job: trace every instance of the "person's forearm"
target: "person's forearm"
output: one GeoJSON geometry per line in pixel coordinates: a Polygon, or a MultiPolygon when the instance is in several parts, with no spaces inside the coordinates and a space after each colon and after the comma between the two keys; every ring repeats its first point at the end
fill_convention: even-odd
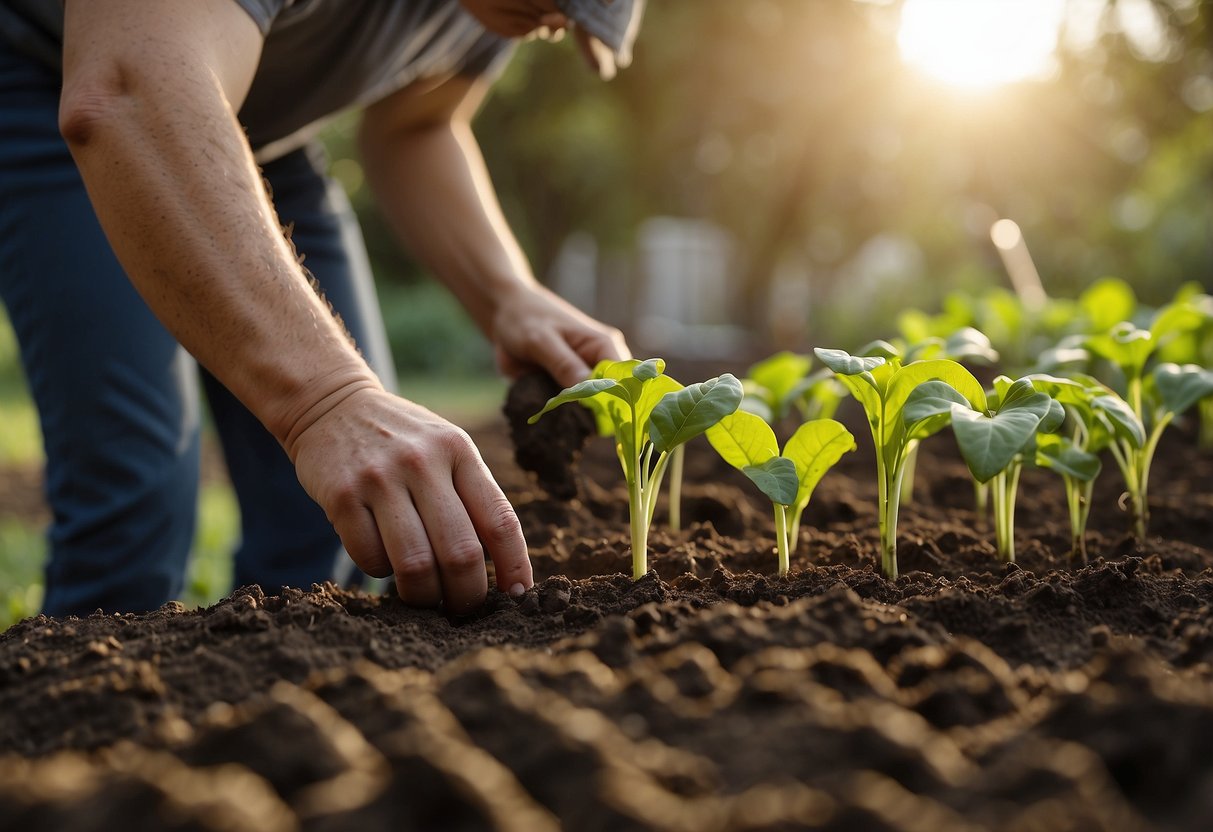
{"type": "Polygon", "coordinates": [[[487,337],[493,339],[493,319],[497,304],[511,292],[535,284],[531,270],[501,212],[478,147],[467,124],[459,120],[397,131],[389,141],[363,142],[363,156],[369,179],[390,225],[416,257],[452,290],[487,337]]]}
{"type": "MultiPolygon", "coordinates": [[[[288,448],[292,435],[305,428],[311,411],[356,388],[378,384],[323,302],[313,292],[282,233],[219,77],[203,62],[150,45],[134,67],[82,47],[67,55],[62,127],[105,232],[129,276],[156,315],[194,356],[228,386],[288,448]]],[[[71,32],[70,15],[68,37],[85,38],[86,32],[71,32]]]]}

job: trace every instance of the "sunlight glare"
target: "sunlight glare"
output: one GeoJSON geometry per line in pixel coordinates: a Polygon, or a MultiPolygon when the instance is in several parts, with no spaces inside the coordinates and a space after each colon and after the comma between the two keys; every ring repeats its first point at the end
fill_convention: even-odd
{"type": "Polygon", "coordinates": [[[902,10],[898,41],[902,59],[930,76],[949,84],[972,89],[987,89],[1004,84],[1047,75],[1050,70],[1065,5],[1064,0],[906,0],[902,10]]]}

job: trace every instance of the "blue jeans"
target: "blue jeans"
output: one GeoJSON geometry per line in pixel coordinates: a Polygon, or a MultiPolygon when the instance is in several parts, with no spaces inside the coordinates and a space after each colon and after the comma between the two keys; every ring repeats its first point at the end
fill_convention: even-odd
{"type": "MultiPolygon", "coordinates": [[[[261,424],[217,381],[198,366],[153,315],[131,285],[103,235],[78,172],[56,125],[61,78],[0,43],[0,295],[17,334],[23,367],[40,417],[46,452],[46,495],[52,511],[44,611],[51,615],[150,610],[180,595],[194,530],[199,476],[199,388],[204,389],[240,506],[242,536],[233,567],[237,585],[259,583],[269,591],[326,580],[345,567],[345,554],[324,513],[304,492],[285,453],[261,424]]],[[[293,224],[293,242],[369,362],[389,387],[395,383],[363,242],[345,194],[324,176],[317,147],[294,152],[263,167],[283,225],[293,224]]]]}

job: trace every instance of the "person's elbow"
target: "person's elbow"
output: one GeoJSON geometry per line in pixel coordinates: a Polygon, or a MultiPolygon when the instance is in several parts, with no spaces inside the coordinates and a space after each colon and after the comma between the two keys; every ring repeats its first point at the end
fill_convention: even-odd
{"type": "Polygon", "coordinates": [[[58,130],[70,148],[83,148],[94,142],[110,125],[126,117],[130,109],[129,85],[121,68],[114,66],[66,77],[60,101],[58,130]]]}

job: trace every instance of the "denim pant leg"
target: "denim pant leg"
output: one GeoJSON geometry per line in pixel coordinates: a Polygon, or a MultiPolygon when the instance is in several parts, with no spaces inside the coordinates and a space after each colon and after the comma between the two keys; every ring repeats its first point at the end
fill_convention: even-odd
{"type": "MultiPolygon", "coordinates": [[[[241,510],[242,538],[235,560],[234,579],[237,586],[258,582],[270,593],[285,585],[301,587],[350,574],[350,563],[323,510],[308,497],[298,481],[290,461],[276,440],[221,384],[204,372],[204,385],[241,510]]],[[[317,145],[291,153],[264,166],[263,172],[272,190],[273,200],[282,224],[292,227],[292,239],[299,254],[367,360],[389,389],[394,389],[395,377],[364,245],[353,211],[342,189],[323,174],[323,156],[317,145]]]]}
{"type": "Polygon", "coordinates": [[[101,230],[74,163],[57,130],[60,78],[0,44],[0,293],[18,337],[23,365],[40,417],[47,459],[46,492],[52,511],[44,611],[51,615],[150,610],[179,595],[193,532],[198,468],[198,410],[196,365],[150,312],[117,262],[101,230]]]}

